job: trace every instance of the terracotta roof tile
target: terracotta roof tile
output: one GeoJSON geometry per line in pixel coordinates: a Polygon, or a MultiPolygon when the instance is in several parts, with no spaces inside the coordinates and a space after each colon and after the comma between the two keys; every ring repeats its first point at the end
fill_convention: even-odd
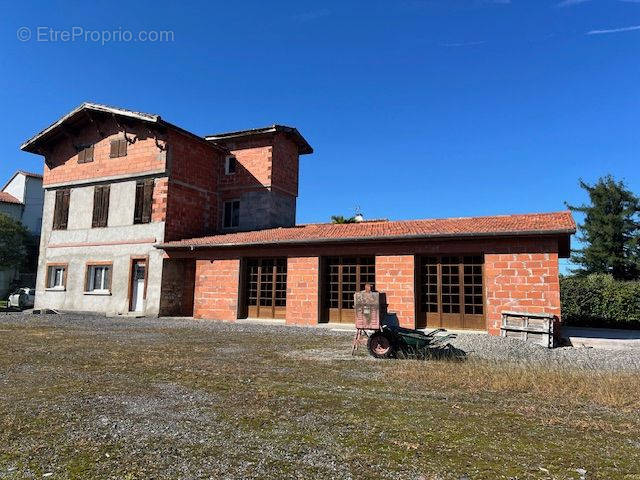
{"type": "Polygon", "coordinates": [[[431,238],[466,236],[524,235],[529,234],[575,234],[576,225],[569,210],[560,212],[478,217],[393,221],[379,221],[348,224],[307,224],[292,227],[233,233],[202,237],[166,243],[158,246],[165,249],[178,248],[205,247],[246,246],[254,245],[340,242],[370,240],[431,238]]]}
{"type": "Polygon", "coordinates": [[[0,191],[0,202],[4,203],[21,204],[23,203],[21,201],[10,194],[9,193],[0,191]]]}

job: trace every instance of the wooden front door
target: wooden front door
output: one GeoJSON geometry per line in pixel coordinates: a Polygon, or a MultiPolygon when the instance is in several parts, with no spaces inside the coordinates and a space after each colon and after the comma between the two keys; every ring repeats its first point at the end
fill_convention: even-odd
{"type": "Polygon", "coordinates": [[[484,310],[483,270],[484,260],[482,255],[468,256],[428,256],[420,258],[419,271],[420,292],[419,311],[417,328],[485,329],[486,329],[484,310]]]}
{"type": "Polygon", "coordinates": [[[246,278],[247,314],[249,318],[265,318],[284,319],[286,314],[287,258],[268,259],[247,259],[246,278]]]}
{"type": "Polygon", "coordinates": [[[330,257],[325,260],[324,273],[324,320],[329,322],[346,323],[355,323],[354,302],[354,293],[363,290],[366,282],[375,287],[375,257],[330,257]]]}

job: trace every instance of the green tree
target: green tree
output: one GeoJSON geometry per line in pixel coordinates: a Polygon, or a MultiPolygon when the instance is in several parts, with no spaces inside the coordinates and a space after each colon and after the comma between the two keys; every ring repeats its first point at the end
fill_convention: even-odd
{"type": "Polygon", "coordinates": [[[355,217],[351,217],[345,218],[344,216],[340,215],[335,215],[330,217],[333,224],[339,224],[356,223],[355,217]]]}
{"type": "Polygon", "coordinates": [[[27,253],[28,233],[22,224],[5,214],[0,213],[0,268],[9,268],[21,265],[25,262],[27,253]]]}
{"type": "Polygon", "coordinates": [[[573,272],[581,274],[604,273],[610,274],[617,279],[636,279],[640,272],[640,254],[639,250],[640,224],[637,219],[640,208],[640,199],[630,191],[622,181],[617,181],[609,175],[598,180],[593,186],[580,180],[580,187],[587,191],[590,201],[589,205],[567,206],[571,211],[585,214],[584,223],[579,226],[579,240],[586,246],[572,252],[571,261],[581,267],[573,272]]]}

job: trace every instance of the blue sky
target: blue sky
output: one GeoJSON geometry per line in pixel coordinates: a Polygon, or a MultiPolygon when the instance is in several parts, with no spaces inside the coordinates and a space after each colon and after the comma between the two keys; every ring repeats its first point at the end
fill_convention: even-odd
{"type": "Polygon", "coordinates": [[[423,218],[563,210],[565,201],[580,202],[585,198],[577,184],[579,176],[590,182],[609,172],[640,193],[640,0],[406,0],[325,2],[284,1],[280,2],[6,2],[1,11],[0,94],[3,126],[0,130],[0,177],[7,178],[17,168],[42,171],[41,157],[18,151],[20,143],[85,100],[151,112],[196,133],[206,134],[278,123],[296,126],[316,149],[313,155],[302,157],[298,222],[326,221],[332,213],[350,215],[358,204],[366,217],[423,218]],[[45,33],[37,42],[38,28],[59,31],[105,31],[172,31],[173,41],[149,42],[56,41],[45,33]],[[20,26],[29,28],[31,39],[20,41],[20,26]]]}

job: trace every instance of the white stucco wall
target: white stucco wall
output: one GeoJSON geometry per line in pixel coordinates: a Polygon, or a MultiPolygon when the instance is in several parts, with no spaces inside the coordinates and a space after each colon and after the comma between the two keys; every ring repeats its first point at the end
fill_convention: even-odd
{"type": "Polygon", "coordinates": [[[147,298],[145,302],[144,315],[157,315],[159,310],[163,252],[153,246],[164,239],[164,222],[134,225],[133,220],[135,205],[135,181],[111,182],[108,228],[91,228],[92,219],[94,186],[83,186],[71,188],[68,230],[52,230],[53,214],[55,203],[55,190],[45,191],[40,255],[36,288],[36,308],[48,308],[73,311],[88,311],[110,313],[126,313],[129,309],[129,290],[131,257],[149,255],[149,266],[147,274],[147,298]],[[86,265],[92,262],[113,262],[112,273],[111,295],[94,295],[84,292],[86,265]],[[66,289],[62,291],[46,290],[46,268],[49,263],[68,263],[66,289]]]}
{"type": "Polygon", "coordinates": [[[43,204],[44,200],[44,191],[42,187],[42,178],[26,177],[26,181],[24,197],[22,200],[24,204],[24,208],[22,216],[22,224],[34,235],[39,236],[41,231],[43,204]]]}
{"type": "Polygon", "coordinates": [[[24,202],[26,179],[26,175],[19,173],[13,177],[3,190],[4,191],[10,194],[19,200],[24,202]]]}
{"type": "MultiPolygon", "coordinates": [[[[16,219],[20,221],[31,234],[39,237],[41,228],[44,193],[42,186],[42,179],[26,175],[22,173],[18,173],[14,177],[6,186],[3,190],[21,201],[25,205],[15,206],[20,208],[20,212],[19,216],[11,215],[16,219]]],[[[13,211],[17,210],[14,207],[13,211]]]]}

